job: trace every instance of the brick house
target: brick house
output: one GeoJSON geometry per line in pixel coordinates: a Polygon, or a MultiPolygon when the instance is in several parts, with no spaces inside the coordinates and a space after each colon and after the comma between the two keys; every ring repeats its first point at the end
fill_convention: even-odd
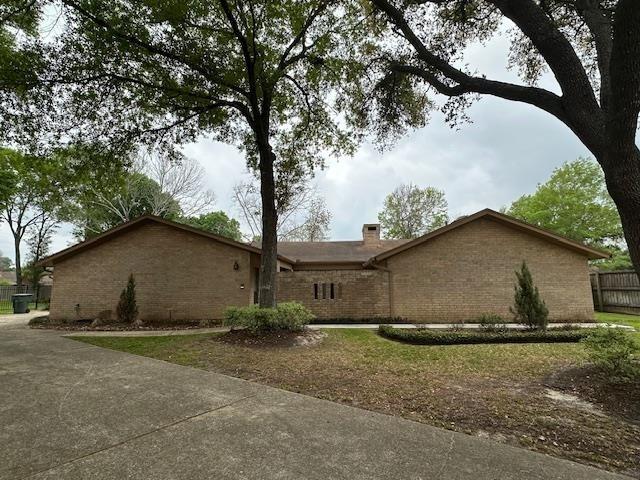
{"type": "MultiPolygon", "coordinates": [[[[401,317],[412,322],[448,322],[472,319],[483,313],[496,313],[509,320],[516,270],[526,260],[550,312],[550,319],[557,321],[588,321],[593,319],[593,305],[588,273],[588,260],[607,257],[605,253],[486,208],[414,240],[381,240],[379,224],[364,224],[362,240],[342,242],[280,242],[278,248],[278,301],[298,301],[307,306],[321,319],[401,317]]],[[[71,247],[47,258],[41,263],[55,268],[50,314],[53,320],[91,318],[106,310],[114,311],[121,291],[132,272],[137,282],[137,297],[141,319],[182,320],[220,319],[227,306],[255,303],[261,250],[255,246],[237,242],[181,224],[150,216],[146,216],[116,227],[99,236],[71,247]]]]}

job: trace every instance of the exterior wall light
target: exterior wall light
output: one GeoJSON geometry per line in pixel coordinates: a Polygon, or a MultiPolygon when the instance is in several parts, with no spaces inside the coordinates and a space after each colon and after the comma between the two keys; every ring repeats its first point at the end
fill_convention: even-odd
{"type": "Polygon", "coordinates": [[[237,261],[234,261],[233,268],[233,269],[237,271],[240,267],[237,261]]]}

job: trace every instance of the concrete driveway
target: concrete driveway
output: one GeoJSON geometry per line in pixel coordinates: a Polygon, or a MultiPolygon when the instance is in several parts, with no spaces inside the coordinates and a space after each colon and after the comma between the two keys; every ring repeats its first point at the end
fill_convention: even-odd
{"type": "Polygon", "coordinates": [[[204,371],[90,346],[62,337],[58,333],[27,329],[22,318],[11,320],[0,317],[0,478],[5,479],[321,479],[492,479],[606,479],[625,478],[574,463],[405,420],[340,405],[204,371]]]}

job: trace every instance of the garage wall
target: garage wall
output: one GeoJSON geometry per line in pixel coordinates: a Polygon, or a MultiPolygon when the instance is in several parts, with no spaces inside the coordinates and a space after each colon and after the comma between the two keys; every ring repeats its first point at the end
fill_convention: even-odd
{"type": "Polygon", "coordinates": [[[141,319],[176,320],[200,320],[221,319],[225,308],[230,305],[249,305],[251,290],[249,260],[250,252],[162,224],[152,223],[141,225],[55,264],[50,316],[52,320],[79,319],[94,319],[101,311],[112,310],[114,315],[121,291],[126,285],[129,274],[133,273],[137,284],[137,300],[141,319]],[[238,263],[239,269],[234,271],[234,262],[238,263]]]}
{"type": "Polygon", "coordinates": [[[388,259],[386,263],[391,272],[391,302],[393,315],[406,317],[412,321],[439,322],[467,321],[484,313],[496,313],[509,320],[513,319],[508,307],[513,305],[514,286],[516,279],[514,272],[526,260],[534,280],[549,309],[551,321],[591,321],[593,317],[593,304],[590,288],[587,260],[585,256],[487,218],[482,218],[459,227],[431,240],[388,259]]]}

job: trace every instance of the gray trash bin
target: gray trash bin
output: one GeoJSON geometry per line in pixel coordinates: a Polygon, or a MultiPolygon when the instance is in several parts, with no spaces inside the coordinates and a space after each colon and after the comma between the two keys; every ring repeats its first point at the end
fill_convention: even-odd
{"type": "Polygon", "coordinates": [[[33,294],[26,293],[24,294],[15,294],[11,297],[13,305],[13,310],[14,314],[29,313],[29,305],[33,298],[33,294]]]}

